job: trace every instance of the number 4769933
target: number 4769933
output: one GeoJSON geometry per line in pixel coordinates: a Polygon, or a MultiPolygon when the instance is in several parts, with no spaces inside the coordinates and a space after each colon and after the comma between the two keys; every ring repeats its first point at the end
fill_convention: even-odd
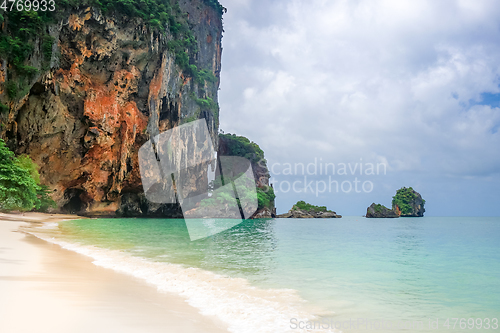
{"type": "Polygon", "coordinates": [[[0,5],[0,9],[3,9],[5,11],[55,11],[55,0],[3,0],[2,4],[0,5]]]}

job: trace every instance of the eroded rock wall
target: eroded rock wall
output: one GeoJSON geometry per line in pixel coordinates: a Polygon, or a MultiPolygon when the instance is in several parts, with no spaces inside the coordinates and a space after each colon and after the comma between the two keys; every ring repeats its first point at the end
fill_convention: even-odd
{"type": "MultiPolygon", "coordinates": [[[[198,53],[190,55],[191,61],[199,68],[207,69],[215,75],[216,82],[197,82],[183,72],[175,62],[175,55],[168,51],[166,43],[174,38],[169,32],[150,29],[141,19],[122,16],[104,15],[99,9],[88,7],[72,11],[61,21],[48,27],[48,32],[54,38],[53,53],[49,69],[42,71],[31,82],[29,92],[21,99],[11,102],[9,114],[3,116],[0,135],[17,154],[27,154],[39,165],[42,184],[48,185],[60,211],[81,214],[114,216],[117,212],[127,216],[177,216],[180,211],[176,205],[152,205],[144,199],[138,163],[138,149],[150,138],[189,119],[202,118],[206,119],[214,147],[218,145],[218,114],[214,109],[203,109],[195,99],[208,97],[217,102],[221,55],[222,22],[219,14],[201,1],[179,1],[182,10],[186,12],[191,29],[198,42],[198,53]]],[[[28,62],[34,66],[38,60],[36,50],[28,62]]],[[[2,73],[10,65],[2,60],[2,73]]],[[[0,81],[1,93],[6,93],[0,81]]]]}

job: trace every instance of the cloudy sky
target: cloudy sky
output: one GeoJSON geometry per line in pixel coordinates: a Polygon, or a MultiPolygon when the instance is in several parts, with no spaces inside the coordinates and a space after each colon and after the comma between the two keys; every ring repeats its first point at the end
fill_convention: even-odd
{"type": "Polygon", "coordinates": [[[426,200],[427,216],[498,216],[500,203],[500,20],[500,8],[497,1],[431,0],[408,1],[264,0],[220,0],[229,11],[224,16],[223,52],[220,97],[222,131],[246,136],[261,146],[271,167],[279,213],[286,212],[298,199],[326,206],[344,215],[363,215],[372,202],[389,205],[397,188],[413,186],[426,200]],[[321,162],[335,165],[336,169],[320,175],[321,162]],[[366,172],[370,165],[386,164],[386,171],[366,172]],[[302,172],[300,163],[311,168],[302,172]]]}

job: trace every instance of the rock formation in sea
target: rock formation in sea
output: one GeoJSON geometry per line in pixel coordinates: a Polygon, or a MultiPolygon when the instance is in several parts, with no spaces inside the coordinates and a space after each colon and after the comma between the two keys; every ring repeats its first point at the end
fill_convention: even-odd
{"type": "Polygon", "coordinates": [[[399,189],[396,194],[393,198],[392,203],[392,207],[394,211],[400,211],[400,217],[423,217],[425,210],[424,206],[425,202],[422,198],[422,196],[411,187],[408,188],[404,187],[399,189]]]}
{"type": "Polygon", "coordinates": [[[239,156],[250,160],[254,175],[255,182],[257,189],[258,205],[258,209],[253,216],[253,218],[271,218],[276,217],[275,198],[274,190],[269,183],[270,175],[265,158],[264,153],[257,144],[244,137],[230,134],[219,134],[219,147],[218,156],[239,156]]]}
{"type": "Polygon", "coordinates": [[[371,203],[373,204],[367,208],[366,218],[399,218],[399,216],[398,212],[388,208],[380,204],[371,203]]]}
{"type": "Polygon", "coordinates": [[[423,217],[425,210],[424,206],[425,202],[422,198],[420,194],[411,187],[408,188],[404,187],[398,190],[392,201],[392,210],[380,204],[373,203],[367,209],[366,218],[386,218],[409,217],[423,217]]]}
{"type": "MultiPolygon", "coordinates": [[[[152,137],[175,126],[197,119],[205,119],[214,147],[219,145],[218,130],[219,120],[218,93],[221,65],[222,13],[224,9],[216,0],[201,0],[153,1],[146,7],[139,1],[122,2],[118,1],[99,2],[84,0],[77,5],[61,4],[56,13],[18,13],[4,13],[0,29],[0,136],[16,154],[27,154],[39,165],[42,183],[48,185],[60,212],[75,213],[94,216],[146,216],[181,217],[182,213],[178,204],[153,204],[146,199],[143,193],[138,162],[138,149],[152,137]]],[[[263,169],[256,168],[256,178],[267,186],[263,169]]],[[[207,181],[206,172],[192,182],[207,181]]],[[[272,214],[274,204],[268,208],[272,214]]]]}
{"type": "Polygon", "coordinates": [[[306,203],[303,201],[299,201],[290,209],[288,213],[278,215],[277,218],[342,218],[342,216],[337,214],[333,211],[329,210],[324,206],[316,206],[306,203]]]}

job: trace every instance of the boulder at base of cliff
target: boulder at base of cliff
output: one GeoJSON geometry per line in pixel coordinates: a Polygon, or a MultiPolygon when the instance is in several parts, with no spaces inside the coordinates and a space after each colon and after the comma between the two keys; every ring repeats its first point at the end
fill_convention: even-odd
{"type": "Polygon", "coordinates": [[[164,217],[173,218],[183,218],[183,213],[179,204],[162,204],[149,202],[143,193],[126,193],[121,196],[119,209],[116,212],[116,216],[121,217],[147,217],[166,218],[164,217]]]}
{"type": "Polygon", "coordinates": [[[399,218],[399,214],[395,211],[388,208],[380,204],[378,204],[372,203],[367,209],[366,217],[369,218],[399,218]]]}
{"type": "Polygon", "coordinates": [[[268,218],[275,218],[276,216],[276,209],[270,210],[269,208],[265,207],[256,212],[251,218],[253,219],[268,218]]]}

